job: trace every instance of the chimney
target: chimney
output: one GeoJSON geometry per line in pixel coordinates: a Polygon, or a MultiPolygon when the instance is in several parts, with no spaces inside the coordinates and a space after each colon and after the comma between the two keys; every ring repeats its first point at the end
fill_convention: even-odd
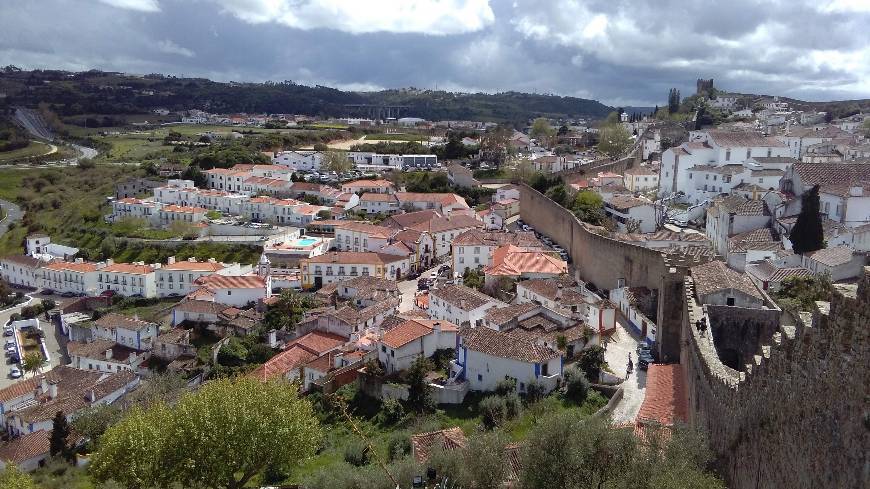
{"type": "Polygon", "coordinates": [[[278,346],[276,330],[275,329],[271,329],[268,333],[268,343],[271,348],[277,348],[278,346]]]}
{"type": "Polygon", "coordinates": [[[461,299],[460,302],[460,309],[465,310],[466,308],[466,301],[465,299],[461,299]]]}
{"type": "Polygon", "coordinates": [[[555,300],[559,302],[562,298],[563,289],[563,285],[561,284],[557,284],[557,290],[555,296],[555,300]]]}
{"type": "Polygon", "coordinates": [[[48,393],[49,389],[49,385],[47,380],[45,376],[43,374],[40,379],[40,393],[41,395],[45,395],[48,393]]]}
{"type": "Polygon", "coordinates": [[[106,360],[111,360],[113,355],[113,352],[111,348],[110,348],[106,350],[105,353],[106,360]]]}
{"type": "Polygon", "coordinates": [[[84,262],[83,258],[76,258],[75,261],[75,263],[82,263],[84,262]]]}
{"type": "Polygon", "coordinates": [[[106,265],[109,266],[114,265],[114,260],[110,258],[106,260],[106,265]]]}
{"type": "Polygon", "coordinates": [[[208,259],[208,263],[216,263],[216,259],[212,257],[208,259]]]}
{"type": "Polygon", "coordinates": [[[53,381],[48,383],[48,395],[50,399],[54,399],[57,398],[58,392],[57,381],[53,381]]]}
{"type": "Polygon", "coordinates": [[[442,329],[441,327],[441,323],[437,321],[433,323],[433,331],[437,333],[440,333],[442,329]]]}
{"type": "Polygon", "coordinates": [[[171,256],[167,258],[167,263],[168,265],[175,264],[176,262],[176,258],[175,256],[171,256]]]}
{"type": "Polygon", "coordinates": [[[95,403],[96,401],[96,394],[94,390],[95,389],[89,389],[86,395],[86,399],[87,399],[89,403],[95,403]]]}

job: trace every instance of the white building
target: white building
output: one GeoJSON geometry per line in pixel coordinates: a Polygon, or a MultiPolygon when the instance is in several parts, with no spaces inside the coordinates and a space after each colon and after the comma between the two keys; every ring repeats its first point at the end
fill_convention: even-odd
{"type": "Polygon", "coordinates": [[[140,263],[110,263],[97,271],[97,281],[99,293],[110,291],[123,296],[156,297],[157,292],[154,267],[140,263]]]}
{"type": "Polygon", "coordinates": [[[0,259],[0,277],[9,284],[15,286],[33,288],[38,288],[42,286],[40,269],[46,262],[34,257],[25,255],[10,255],[0,259]]]}
{"type": "Polygon", "coordinates": [[[515,380],[519,392],[525,392],[531,382],[540,383],[548,393],[555,388],[561,378],[562,372],[562,355],[558,350],[542,345],[510,332],[501,332],[485,327],[462,330],[460,336],[456,359],[451,363],[451,378],[468,381],[470,390],[487,392],[495,389],[499,382],[509,378],[515,380]]]}
{"type": "Polygon", "coordinates": [[[516,232],[512,233],[502,232],[489,232],[479,229],[471,229],[460,234],[451,240],[451,261],[453,273],[464,274],[467,269],[476,269],[491,265],[494,251],[499,247],[510,244],[527,249],[544,249],[544,245],[535,236],[533,232],[516,232]]]}
{"type": "Polygon", "coordinates": [[[800,196],[815,185],[820,185],[820,210],[829,219],[849,227],[859,227],[870,223],[870,164],[862,163],[795,163],[782,178],[781,190],[795,197],[788,203],[784,215],[792,215],[800,213],[801,201],[800,196]]]}
{"type": "Polygon", "coordinates": [[[58,293],[73,293],[79,295],[94,295],[98,289],[98,274],[99,264],[86,262],[79,258],[75,262],[59,261],[52,262],[42,266],[37,273],[41,276],[40,284],[42,288],[54,291],[58,293]]]}
{"type": "Polygon", "coordinates": [[[201,277],[195,281],[195,289],[187,297],[191,299],[211,301],[241,308],[245,308],[271,296],[271,280],[269,276],[263,277],[256,275],[228,276],[217,274],[212,274],[201,277]]]}
{"type": "Polygon", "coordinates": [[[604,207],[605,213],[615,221],[620,231],[625,232],[630,231],[644,233],[652,233],[658,228],[657,215],[655,204],[647,199],[638,198],[627,195],[616,195],[604,202],[604,207]]]}
{"type": "Polygon", "coordinates": [[[388,215],[396,213],[400,211],[400,207],[398,199],[394,194],[374,193],[369,192],[362,195],[359,200],[358,209],[367,214],[377,214],[388,215]]]}
{"type": "Polygon", "coordinates": [[[179,296],[187,295],[197,287],[194,282],[201,277],[214,274],[229,275],[239,275],[250,270],[243,270],[238,263],[228,265],[211,260],[201,262],[193,258],[183,261],[176,261],[174,257],[169,257],[168,263],[155,271],[155,278],[158,297],[179,296]]]}
{"type": "Polygon", "coordinates": [[[78,369],[99,372],[118,372],[125,371],[136,372],[149,355],[124,346],[108,340],[97,340],[87,343],[69,342],[67,346],[70,358],[70,366],[78,369]]]}
{"type": "Polygon", "coordinates": [[[110,341],[138,351],[151,350],[153,340],[159,333],[159,324],[140,320],[136,317],[130,317],[114,313],[108,313],[93,322],[93,326],[91,330],[91,340],[97,339],[110,341]]]}
{"type": "Polygon", "coordinates": [[[368,251],[375,252],[379,251],[389,243],[390,238],[393,233],[391,229],[381,226],[360,222],[348,222],[335,229],[335,239],[334,243],[335,247],[338,251],[368,251]]]}
{"type": "Polygon", "coordinates": [[[624,184],[626,188],[632,192],[644,192],[658,189],[659,181],[659,174],[648,166],[639,166],[627,169],[624,173],[624,184]]]}
{"type": "Polygon", "coordinates": [[[430,357],[438,350],[456,348],[458,327],[446,321],[417,319],[410,319],[386,331],[381,338],[377,346],[379,360],[385,367],[387,373],[407,370],[419,356],[430,357]]]}
{"type": "Polygon", "coordinates": [[[804,268],[811,270],[814,274],[827,274],[833,282],[849,279],[860,276],[865,260],[863,255],[854,253],[851,248],[844,246],[838,246],[839,247],[826,248],[799,256],[801,264],[804,268]]]}
{"type": "Polygon", "coordinates": [[[717,260],[693,267],[690,272],[694,282],[696,296],[701,304],[723,305],[750,308],[761,308],[764,302],[764,298],[752,281],[747,275],[736,271],[728,267],[724,262],[717,260]]]}
{"type": "Polygon", "coordinates": [[[721,256],[726,256],[728,252],[729,238],[753,230],[767,227],[771,221],[771,213],[764,200],[751,200],[739,195],[733,195],[715,199],[707,211],[706,226],[706,236],[712,243],[717,254],[721,256]]]}
{"type": "Polygon", "coordinates": [[[345,280],[358,276],[370,276],[395,280],[407,274],[410,269],[410,256],[395,255],[386,253],[364,252],[330,252],[312,258],[300,260],[300,267],[302,275],[302,287],[306,289],[313,288],[318,289],[324,285],[345,280]]]}
{"type": "Polygon", "coordinates": [[[446,285],[429,290],[429,308],[428,313],[431,319],[444,320],[461,326],[468,325],[474,327],[483,325],[486,311],[494,307],[506,307],[506,304],[481,292],[462,285],[446,285]]]}
{"type": "Polygon", "coordinates": [[[319,171],[324,157],[323,153],[316,151],[283,151],[275,154],[272,159],[273,164],[287,167],[295,171],[303,170],[306,171],[319,171]]]}

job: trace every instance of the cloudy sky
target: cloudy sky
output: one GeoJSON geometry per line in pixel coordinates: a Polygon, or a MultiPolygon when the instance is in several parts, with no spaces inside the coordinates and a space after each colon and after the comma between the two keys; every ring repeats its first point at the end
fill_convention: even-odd
{"type": "Polygon", "coordinates": [[[406,87],[492,92],[513,90],[594,98],[613,105],[649,105],[665,103],[668,87],[677,86],[686,94],[693,92],[696,77],[714,78],[718,88],[747,92],[784,95],[809,100],[870,98],[870,0],[279,0],[3,0],[0,15],[0,62],[28,68],[99,69],[141,73],[157,72],[238,81],[288,80],[360,90],[406,87]]]}

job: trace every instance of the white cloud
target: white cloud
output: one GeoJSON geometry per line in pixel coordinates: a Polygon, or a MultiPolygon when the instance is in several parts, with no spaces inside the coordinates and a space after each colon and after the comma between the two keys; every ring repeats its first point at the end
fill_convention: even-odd
{"type": "Polygon", "coordinates": [[[156,12],[160,11],[160,6],[157,0],[98,0],[111,6],[119,8],[139,11],[144,12],[156,12]]]}
{"type": "Polygon", "coordinates": [[[250,23],[262,23],[273,22],[297,29],[307,30],[318,29],[332,29],[355,34],[380,32],[425,34],[432,35],[450,35],[479,31],[496,21],[488,0],[309,0],[305,1],[283,0],[212,0],[221,6],[222,11],[250,23]]]}
{"type": "Polygon", "coordinates": [[[186,57],[194,57],[195,53],[191,50],[184,47],[180,46],[172,41],[167,39],[157,42],[157,47],[159,51],[168,54],[180,55],[186,57]]]}

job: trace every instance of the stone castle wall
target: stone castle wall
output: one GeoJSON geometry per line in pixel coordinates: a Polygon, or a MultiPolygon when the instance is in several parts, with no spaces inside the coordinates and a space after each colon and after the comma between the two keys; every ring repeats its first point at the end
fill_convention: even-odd
{"type": "Polygon", "coordinates": [[[710,333],[702,334],[693,324],[704,315],[703,308],[694,298],[694,284],[689,276],[685,281],[682,363],[687,384],[690,424],[707,431],[721,472],[732,489],[780,488],[799,489],[868,487],[870,440],[870,413],[867,406],[870,383],[870,270],[865,268],[865,277],[859,287],[842,287],[832,298],[830,303],[821,303],[811,319],[806,314],[796,327],[782,327],[771,336],[770,344],[762,346],[749,364],[740,372],[723,364],[717,356],[710,333]]]}
{"type": "Polygon", "coordinates": [[[679,354],[680,326],[682,322],[682,284],[685,267],[670,266],[661,252],[640,246],[615,240],[592,231],[598,228],[582,223],[569,211],[527,185],[520,185],[521,201],[520,206],[521,218],[537,230],[545,234],[569,252],[573,262],[573,266],[583,280],[589,282],[602,289],[616,289],[619,279],[624,279],[626,286],[641,286],[659,290],[658,311],[659,358],[665,361],[677,361],[679,354]]]}

